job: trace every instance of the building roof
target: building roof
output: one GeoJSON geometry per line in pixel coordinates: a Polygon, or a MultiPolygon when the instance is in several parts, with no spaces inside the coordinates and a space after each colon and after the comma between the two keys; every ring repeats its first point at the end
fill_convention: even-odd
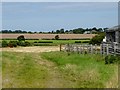
{"type": "Polygon", "coordinates": [[[106,30],[106,32],[110,32],[117,31],[119,30],[120,32],[120,25],[116,25],[118,26],[115,26],[106,30]]]}

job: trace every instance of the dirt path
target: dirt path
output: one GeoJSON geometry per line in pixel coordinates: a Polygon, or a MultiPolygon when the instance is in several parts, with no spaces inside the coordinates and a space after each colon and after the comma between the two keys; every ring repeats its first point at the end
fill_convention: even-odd
{"type": "Polygon", "coordinates": [[[59,46],[35,46],[31,47],[24,47],[10,48],[1,48],[0,51],[5,51],[18,52],[39,52],[37,53],[42,52],[46,52],[55,51],[59,51],[59,46]]]}

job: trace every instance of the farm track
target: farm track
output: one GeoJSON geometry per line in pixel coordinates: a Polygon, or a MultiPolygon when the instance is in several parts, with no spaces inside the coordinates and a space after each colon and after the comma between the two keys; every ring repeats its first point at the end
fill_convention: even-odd
{"type": "MultiPolygon", "coordinates": [[[[35,59],[37,63],[43,66],[47,69],[48,73],[48,75],[47,79],[45,83],[45,87],[48,88],[61,88],[65,85],[65,81],[62,76],[62,74],[59,70],[56,64],[50,61],[46,60],[43,60],[39,55],[39,60],[35,59]]],[[[36,57],[38,57],[37,55],[36,57]]]]}
{"type": "MultiPolygon", "coordinates": [[[[48,74],[46,78],[46,81],[42,84],[47,88],[59,88],[65,86],[65,82],[67,82],[63,79],[62,74],[59,70],[56,64],[50,61],[42,59],[39,53],[42,52],[57,51],[59,51],[59,47],[57,46],[43,46],[39,47],[27,47],[11,48],[5,48],[1,49],[1,51],[16,52],[22,52],[26,53],[27,52],[32,53],[34,62],[36,62],[36,65],[40,65],[41,66],[47,70],[48,74]],[[34,52],[36,53],[33,53],[34,52]]],[[[17,88],[17,85],[12,85],[11,87],[11,85],[8,87],[17,88]]],[[[8,86],[9,84],[8,82],[7,84],[3,83],[3,85],[4,89],[8,83],[8,86]]],[[[11,80],[12,77],[8,77],[6,74],[6,78],[8,78],[11,80]]],[[[3,80],[4,83],[5,80],[7,79],[3,80]]],[[[10,81],[8,79],[6,80],[10,81]]]]}
{"type": "Polygon", "coordinates": [[[10,48],[0,48],[0,51],[4,51],[17,52],[37,52],[35,53],[44,52],[57,51],[59,51],[59,46],[34,46],[32,47],[24,47],[10,48]]]}

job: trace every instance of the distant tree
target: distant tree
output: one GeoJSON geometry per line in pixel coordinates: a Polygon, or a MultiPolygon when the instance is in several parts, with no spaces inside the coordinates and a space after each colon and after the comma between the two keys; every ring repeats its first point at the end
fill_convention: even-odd
{"type": "Polygon", "coordinates": [[[22,31],[22,33],[27,33],[27,31],[22,31]]]}
{"type": "Polygon", "coordinates": [[[55,40],[58,40],[59,39],[59,35],[56,35],[55,38],[55,40]]]}
{"type": "Polygon", "coordinates": [[[98,28],[94,27],[91,29],[97,31],[97,29],[98,28]]]}
{"type": "Polygon", "coordinates": [[[38,33],[43,33],[41,31],[38,33]]]}
{"type": "Polygon", "coordinates": [[[32,34],[32,32],[30,30],[28,33],[32,34]]]}
{"type": "Polygon", "coordinates": [[[52,31],[52,35],[54,32],[55,31],[52,31]]]}
{"type": "Polygon", "coordinates": [[[65,33],[68,33],[70,31],[66,30],[65,33]]]}
{"type": "Polygon", "coordinates": [[[23,35],[21,35],[17,37],[17,40],[20,41],[25,41],[25,39],[23,35]]]}
{"type": "Polygon", "coordinates": [[[98,28],[97,30],[98,32],[102,32],[104,30],[102,28],[98,28]]]}
{"type": "Polygon", "coordinates": [[[60,32],[61,34],[64,33],[64,29],[60,29],[60,32]]]}
{"type": "Polygon", "coordinates": [[[87,29],[86,27],[85,31],[89,31],[88,27],[87,29]]]}
{"type": "Polygon", "coordinates": [[[59,34],[60,32],[60,30],[56,30],[56,33],[59,34]]]}

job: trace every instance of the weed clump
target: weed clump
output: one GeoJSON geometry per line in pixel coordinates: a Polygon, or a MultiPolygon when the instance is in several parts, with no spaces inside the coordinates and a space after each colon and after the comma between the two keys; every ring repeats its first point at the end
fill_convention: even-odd
{"type": "Polygon", "coordinates": [[[105,58],[105,64],[110,64],[120,62],[120,56],[116,55],[107,55],[105,58]]]}

